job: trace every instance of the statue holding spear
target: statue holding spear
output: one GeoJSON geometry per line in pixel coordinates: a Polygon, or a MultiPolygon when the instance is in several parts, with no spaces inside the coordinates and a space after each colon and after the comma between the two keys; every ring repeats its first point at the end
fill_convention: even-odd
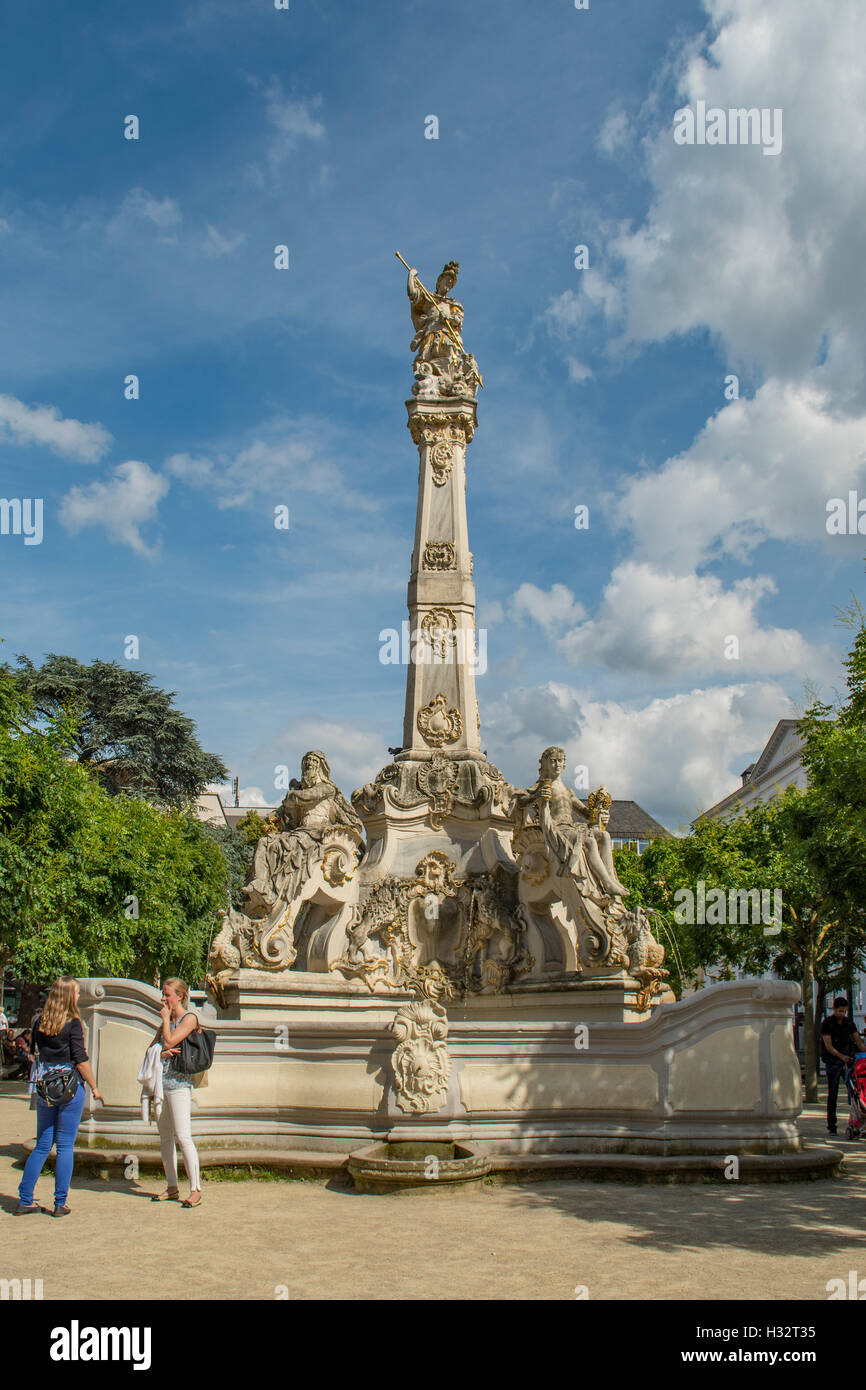
{"type": "Polygon", "coordinates": [[[408,265],[398,251],[394,253],[408,271],[407,291],[415,334],[409,347],[416,354],[413,367],[419,386],[425,379],[436,378],[435,386],[442,395],[476,394],[477,385],[483,385],[474,357],[465,352],[462,341],[463,306],[449,295],[456,283],[460,265],[452,261],[447,264],[437,279],[435,292],[431,293],[421,282],[416,270],[408,265]]]}

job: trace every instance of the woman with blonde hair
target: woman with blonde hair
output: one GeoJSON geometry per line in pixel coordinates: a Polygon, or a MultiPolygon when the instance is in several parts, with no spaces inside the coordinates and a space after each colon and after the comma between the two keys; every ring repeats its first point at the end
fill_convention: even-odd
{"type": "Polygon", "coordinates": [[[189,1198],[183,1201],[182,1206],[188,1208],[199,1206],[202,1200],[199,1161],[191,1131],[191,1095],[193,1076],[178,1070],[176,1062],[182,1040],[201,1027],[197,1014],[187,1009],[190,990],[184,981],[176,977],[165,979],[162,990],[161,1024],[155,1035],[155,1042],[161,1042],[163,1047],[163,1104],[158,1121],[163,1165],[166,1173],[167,1187],[165,1191],[152,1197],[152,1201],[179,1201],[179,1195],[176,1142],[180,1145],[190,1186],[189,1198]]]}
{"type": "Polygon", "coordinates": [[[61,977],[53,983],[41,1012],[32,1020],[31,1047],[37,1058],[37,1142],[27,1161],[19,1188],[18,1215],[43,1211],[42,1207],[34,1201],[34,1189],[52,1147],[56,1145],[54,1217],[69,1215],[70,1209],[66,1203],[74,1164],[74,1146],[83,1110],[86,1091],[81,1079],[89,1085],[95,1100],[102,1100],[85,1048],[83,1026],[78,1010],[79,984],[72,977],[61,977]],[[66,1098],[52,1104],[39,1093],[39,1085],[50,1071],[62,1080],[69,1077],[62,1089],[66,1098]]]}

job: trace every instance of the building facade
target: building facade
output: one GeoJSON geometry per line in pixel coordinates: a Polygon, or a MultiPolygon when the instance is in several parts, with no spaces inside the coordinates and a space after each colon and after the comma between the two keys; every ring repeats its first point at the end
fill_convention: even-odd
{"type": "Polygon", "coordinates": [[[728,819],[760,801],[765,801],[791,786],[805,788],[807,784],[805,769],[802,764],[803,747],[796,720],[784,719],[779,721],[756,762],[749,765],[741,774],[741,785],[720,801],[696,818],[695,824],[704,819],[728,819]]]}

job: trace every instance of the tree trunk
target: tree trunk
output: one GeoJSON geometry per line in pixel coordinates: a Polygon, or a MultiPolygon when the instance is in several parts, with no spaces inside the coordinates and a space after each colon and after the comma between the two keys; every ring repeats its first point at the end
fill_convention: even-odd
{"type": "Polygon", "coordinates": [[[33,1015],[38,1009],[43,986],[29,981],[22,984],[20,1001],[18,1009],[18,1029],[29,1029],[33,1015]]]}
{"type": "Polygon", "coordinates": [[[813,989],[814,975],[811,959],[807,957],[803,961],[802,984],[804,1019],[804,1053],[805,1097],[807,1102],[818,1102],[818,1071],[817,1067],[818,1055],[815,1011],[813,999],[813,989]]]}

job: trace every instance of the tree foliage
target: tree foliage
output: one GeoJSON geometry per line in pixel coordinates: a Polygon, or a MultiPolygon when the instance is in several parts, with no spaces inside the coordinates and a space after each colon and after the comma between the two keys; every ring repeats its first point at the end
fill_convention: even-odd
{"type": "Polygon", "coordinates": [[[857,630],[845,663],[847,696],[836,708],[814,701],[798,725],[804,742],[803,763],[808,776],[814,825],[808,848],[809,864],[835,917],[850,939],[852,957],[866,930],[866,628],[860,607],[856,603],[843,619],[857,630]]]}
{"type": "Polygon", "coordinates": [[[204,834],[219,847],[226,863],[228,892],[233,907],[241,908],[244,902],[243,889],[248,880],[253,861],[255,840],[251,842],[241,829],[242,821],[235,827],[208,823],[203,826],[204,834]]]}
{"type": "Polygon", "coordinates": [[[135,798],[109,796],[89,771],[87,763],[70,758],[69,751],[81,738],[71,715],[64,712],[34,716],[33,703],[10,674],[0,671],[0,956],[22,977],[46,983],[58,974],[128,976],[150,980],[161,973],[185,973],[196,980],[202,973],[215,913],[224,902],[229,874],[220,850],[188,812],[179,808],[161,808],[135,798]]]}
{"type": "Polygon", "coordinates": [[[846,662],[847,698],[837,709],[815,701],[800,723],[808,788],[791,787],[766,802],[759,802],[728,821],[700,820],[688,838],[654,841],[641,857],[619,852],[616,870],[633,891],[631,902],[656,910],[653,925],[667,951],[674,987],[679,991],[700,966],[728,979],[737,973],[761,974],[768,970],[801,983],[804,1009],[807,1098],[817,1097],[817,1042],[813,992],[817,982],[819,998],[832,983],[848,982],[866,960],[866,635],[860,610],[854,607],[859,626],[846,662]],[[780,892],[783,906],[780,933],[766,932],[766,922],[678,922],[675,915],[680,889],[696,893],[699,880],[711,890],[780,892]]]}
{"type": "Polygon", "coordinates": [[[178,807],[198,796],[209,781],[222,781],[229,775],[220,757],[204,752],[196,739],[194,722],[173,706],[174,692],[160,691],[147,673],[113,662],[95,661],[86,666],[71,657],[49,654],[40,668],[24,655],[17,656],[17,665],[2,668],[28,697],[35,717],[45,729],[64,730],[65,748],[79,761],[95,771],[103,788],[113,794],[123,792],[178,807]]]}

